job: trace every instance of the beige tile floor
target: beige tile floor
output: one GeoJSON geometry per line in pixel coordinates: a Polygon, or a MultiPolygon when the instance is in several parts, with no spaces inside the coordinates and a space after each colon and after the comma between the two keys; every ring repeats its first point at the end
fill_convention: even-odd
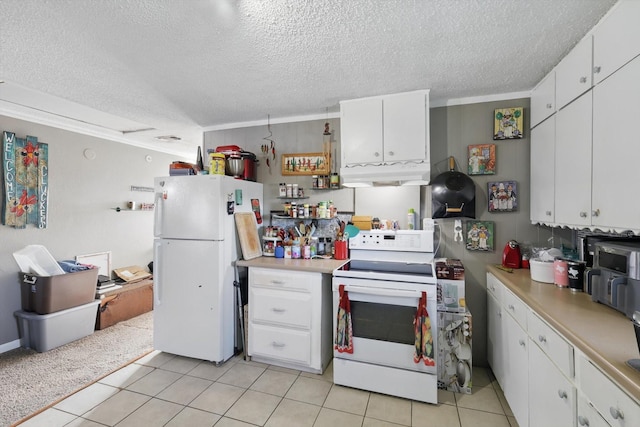
{"type": "Polygon", "coordinates": [[[244,360],[238,356],[219,366],[203,361],[153,351],[148,355],[81,390],[26,421],[20,426],[70,426],[75,427],[124,426],[206,426],[227,427],[255,426],[374,427],[388,426],[487,427],[512,427],[517,425],[497,383],[489,370],[477,367],[473,368],[473,393],[469,395],[438,391],[439,404],[429,404],[336,385],[332,381],[332,364],[322,376],[244,360]]]}

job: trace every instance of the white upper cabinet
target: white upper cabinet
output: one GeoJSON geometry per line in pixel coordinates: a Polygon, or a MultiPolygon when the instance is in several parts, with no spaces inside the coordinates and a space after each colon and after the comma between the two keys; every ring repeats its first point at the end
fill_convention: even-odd
{"type": "Polygon", "coordinates": [[[556,91],[556,75],[554,70],[545,77],[531,92],[531,128],[533,128],[548,117],[555,113],[556,109],[555,103],[556,91]]]}
{"type": "Polygon", "coordinates": [[[621,0],[615,7],[595,29],[593,34],[594,78],[594,84],[598,84],[636,56],[640,54],[640,1],[634,0],[621,0]]]}
{"type": "Polygon", "coordinates": [[[640,117],[640,56],[593,88],[593,125],[592,224],[604,230],[610,229],[623,230],[640,230],[640,200],[636,190],[638,163],[640,156],[640,143],[634,124],[635,118],[640,117]]]}
{"type": "Polygon", "coordinates": [[[557,223],[583,227],[591,225],[591,191],[592,119],[592,92],[589,91],[556,113],[555,148],[555,222],[557,223]]]}
{"type": "Polygon", "coordinates": [[[428,136],[429,128],[429,91],[425,90],[375,97],[344,101],[340,102],[341,114],[342,165],[370,163],[390,163],[406,161],[428,160],[429,152],[428,136]]]}
{"type": "Polygon", "coordinates": [[[531,130],[530,163],[531,161],[530,176],[531,187],[530,202],[530,218],[532,223],[536,223],[549,224],[554,222],[554,201],[555,141],[556,115],[550,118],[531,130]]]}
{"type": "Polygon", "coordinates": [[[558,110],[565,106],[592,87],[592,36],[587,36],[575,46],[573,50],[560,62],[556,68],[556,106],[558,110]]]}

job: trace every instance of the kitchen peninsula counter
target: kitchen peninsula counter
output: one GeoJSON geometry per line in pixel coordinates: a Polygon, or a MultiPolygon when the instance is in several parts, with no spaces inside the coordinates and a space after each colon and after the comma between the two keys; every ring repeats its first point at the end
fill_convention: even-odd
{"type": "Polygon", "coordinates": [[[638,402],[640,402],[640,372],[626,364],[627,360],[640,358],[638,347],[632,322],[623,314],[606,306],[592,301],[589,294],[582,292],[573,292],[566,288],[561,288],[551,284],[533,281],[530,277],[530,269],[517,269],[510,273],[489,264],[487,271],[492,274],[520,299],[596,364],[606,374],[638,402]]]}
{"type": "Polygon", "coordinates": [[[313,272],[327,274],[332,274],[335,269],[340,267],[345,264],[349,260],[321,259],[323,258],[305,259],[297,259],[279,258],[262,256],[249,260],[240,260],[236,261],[236,265],[240,267],[255,267],[308,272],[313,272]]]}

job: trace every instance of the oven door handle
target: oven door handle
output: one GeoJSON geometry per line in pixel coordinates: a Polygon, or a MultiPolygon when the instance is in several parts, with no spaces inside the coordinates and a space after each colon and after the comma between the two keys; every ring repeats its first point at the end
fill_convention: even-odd
{"type": "Polygon", "coordinates": [[[393,297],[399,297],[420,298],[422,294],[420,291],[410,290],[404,290],[381,288],[374,288],[362,286],[354,285],[345,285],[345,291],[370,295],[393,297]]]}

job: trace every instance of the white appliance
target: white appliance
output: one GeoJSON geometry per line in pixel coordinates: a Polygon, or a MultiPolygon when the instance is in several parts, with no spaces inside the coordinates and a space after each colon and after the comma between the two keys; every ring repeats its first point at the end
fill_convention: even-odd
{"type": "Polygon", "coordinates": [[[263,189],[262,184],[221,175],[199,175],[160,177],[155,179],[154,270],[154,349],[169,353],[221,363],[233,356],[237,333],[235,274],[234,261],[238,260],[240,254],[233,212],[252,212],[252,199],[257,199],[262,207],[263,189]]]}
{"type": "Polygon", "coordinates": [[[340,285],[347,291],[351,310],[353,353],[334,350],[334,383],[430,403],[437,403],[437,291],[433,249],[433,230],[400,230],[395,231],[362,231],[350,240],[350,261],[343,267],[334,271],[332,284],[333,296],[334,342],[336,335],[340,285]],[[427,311],[431,322],[432,352],[433,359],[430,364],[414,361],[415,337],[413,322],[423,291],[427,297],[427,311]]]}

